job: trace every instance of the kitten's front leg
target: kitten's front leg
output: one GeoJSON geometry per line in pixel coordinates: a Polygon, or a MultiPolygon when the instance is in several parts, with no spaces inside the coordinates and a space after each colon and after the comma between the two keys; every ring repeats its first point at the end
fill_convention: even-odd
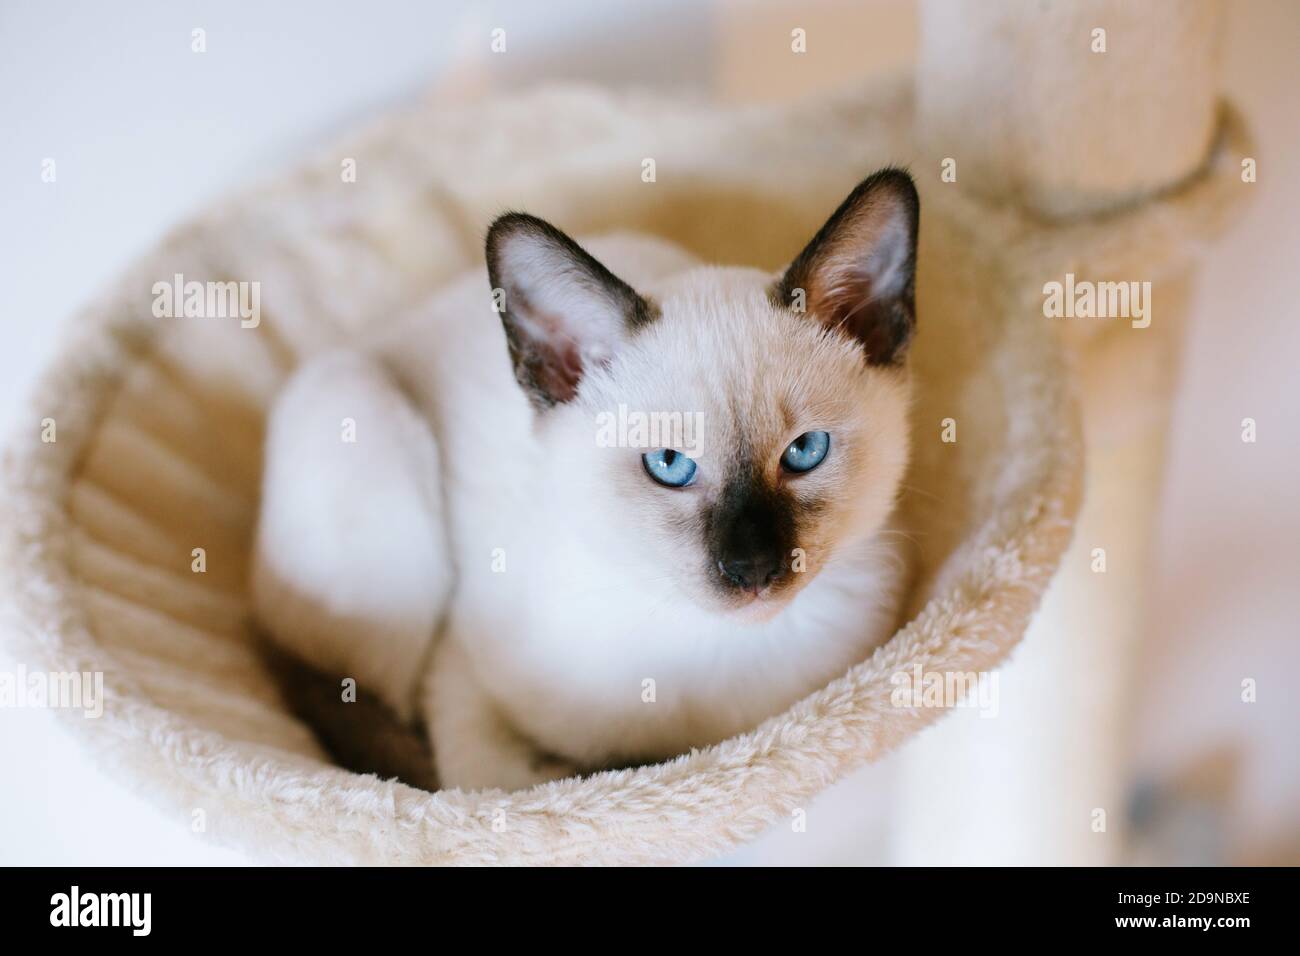
{"type": "Polygon", "coordinates": [[[341,351],[319,355],[300,366],[277,397],[269,419],[261,505],[254,547],[253,601],[258,622],[277,647],[320,672],[348,676],[407,721],[414,714],[420,670],[427,657],[453,580],[441,507],[439,451],[431,429],[384,367],[363,354],[341,351]]]}
{"type": "Polygon", "coordinates": [[[543,753],[511,727],[477,679],[468,656],[449,633],[440,643],[433,657],[432,668],[425,690],[424,710],[439,779],[443,787],[467,790],[495,788],[518,790],[577,774],[577,768],[562,760],[543,753]]]}

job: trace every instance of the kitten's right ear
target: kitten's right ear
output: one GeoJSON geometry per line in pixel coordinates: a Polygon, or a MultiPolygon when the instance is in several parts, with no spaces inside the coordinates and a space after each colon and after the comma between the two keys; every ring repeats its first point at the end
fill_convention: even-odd
{"type": "Polygon", "coordinates": [[[544,409],[572,399],[585,372],[609,361],[625,338],[655,315],[654,307],[566,235],[543,220],[521,213],[506,213],[493,223],[486,237],[486,259],[494,300],[503,321],[516,378],[537,408],[544,409]]]}

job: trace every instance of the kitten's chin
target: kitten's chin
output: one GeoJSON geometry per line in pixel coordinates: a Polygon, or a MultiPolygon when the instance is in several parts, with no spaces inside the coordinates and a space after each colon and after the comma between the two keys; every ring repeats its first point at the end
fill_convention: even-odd
{"type": "Polygon", "coordinates": [[[751,597],[738,603],[731,613],[734,618],[743,622],[756,624],[765,623],[773,619],[790,604],[790,596],[780,595],[764,596],[760,595],[751,597]]]}
{"type": "Polygon", "coordinates": [[[789,606],[802,587],[787,585],[783,586],[769,587],[755,593],[751,591],[729,591],[720,595],[715,592],[712,604],[714,610],[722,615],[738,621],[757,624],[772,620],[789,606]]]}

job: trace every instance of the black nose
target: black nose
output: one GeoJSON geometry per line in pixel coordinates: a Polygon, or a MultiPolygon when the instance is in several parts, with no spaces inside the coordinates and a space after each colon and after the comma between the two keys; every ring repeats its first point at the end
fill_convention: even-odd
{"type": "Polygon", "coordinates": [[[777,553],[719,561],[718,566],[721,573],[729,582],[741,589],[756,592],[769,585],[779,578],[783,569],[782,555],[777,553]]]}

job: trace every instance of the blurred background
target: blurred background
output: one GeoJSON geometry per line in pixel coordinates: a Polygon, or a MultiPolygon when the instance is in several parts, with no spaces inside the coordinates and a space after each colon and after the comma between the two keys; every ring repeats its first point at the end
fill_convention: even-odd
{"type": "MultiPolygon", "coordinates": [[[[260,3],[248,0],[107,4],[7,0],[0,8],[0,276],[0,421],[7,429],[19,401],[56,346],[60,319],[84,304],[171,226],[250,180],[262,178],[387,107],[427,94],[454,99],[560,79],[677,90],[734,104],[796,99],[909,68],[918,53],[917,10],[910,0],[768,2],[764,0],[639,0],[617,4],[456,2],[260,3]],[[489,33],[507,26],[510,56],[490,58],[489,33]],[[790,29],[807,30],[809,55],[788,56],[790,29]],[[45,158],[57,159],[57,185],[40,181],[45,158]],[[206,30],[207,53],[190,53],[194,28],[206,30]]],[[[1130,827],[1119,862],[1300,863],[1300,697],[1289,681],[1300,672],[1300,447],[1298,268],[1300,257],[1300,5],[1290,0],[1244,0],[1229,6],[1222,39],[1222,87],[1253,128],[1260,171],[1256,196],[1227,237],[1205,252],[1186,338],[1159,509],[1152,572],[1139,588],[1149,602],[1124,753],[1130,827]],[[1244,706],[1238,691],[1243,676],[1257,680],[1258,702],[1244,706]],[[1238,423],[1247,416],[1258,421],[1258,442],[1242,444],[1238,423]]],[[[0,863],[52,864],[241,863],[238,854],[197,842],[184,828],[161,820],[144,799],[90,768],[47,712],[0,709],[0,863]]],[[[807,834],[773,833],[727,862],[869,863],[885,858],[889,834],[884,778],[873,768],[824,795],[807,834]]],[[[945,819],[928,821],[941,836],[945,819]]]]}

